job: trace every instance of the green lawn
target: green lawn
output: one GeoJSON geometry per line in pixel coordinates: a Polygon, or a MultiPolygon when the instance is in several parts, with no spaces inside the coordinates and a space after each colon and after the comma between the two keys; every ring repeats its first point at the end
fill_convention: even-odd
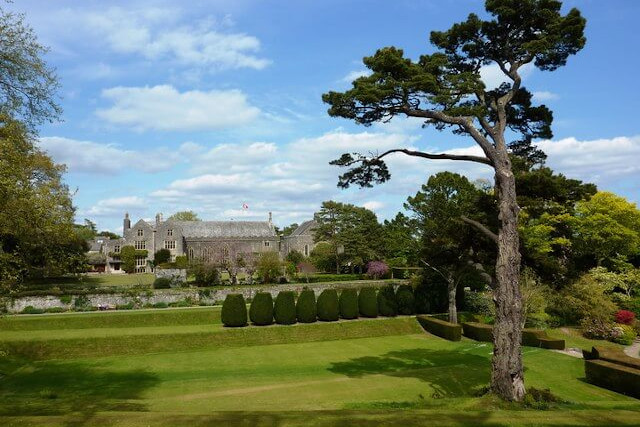
{"type": "Polygon", "coordinates": [[[159,312],[99,313],[58,316],[40,316],[31,324],[19,317],[5,318],[0,325],[14,329],[0,331],[0,345],[4,345],[4,356],[0,356],[0,417],[3,425],[266,425],[334,426],[349,425],[580,425],[639,424],[640,401],[584,383],[583,361],[547,350],[524,348],[527,386],[550,389],[567,402],[547,411],[534,411],[496,401],[489,397],[474,397],[472,391],[488,384],[491,346],[466,339],[455,344],[422,332],[413,318],[378,319],[257,328],[226,329],[203,316],[212,309],[185,309],[159,312]],[[77,319],[87,315],[86,327],[78,327],[77,319]],[[183,323],[173,326],[166,324],[172,319],[183,323]],[[29,323],[30,330],[19,327],[29,323]]]}

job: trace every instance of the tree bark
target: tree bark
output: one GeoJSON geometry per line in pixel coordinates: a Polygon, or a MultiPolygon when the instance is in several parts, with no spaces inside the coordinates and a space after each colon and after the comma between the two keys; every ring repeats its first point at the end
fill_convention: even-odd
{"type": "Polygon", "coordinates": [[[457,285],[455,280],[451,276],[448,279],[448,305],[449,323],[458,323],[457,317],[456,298],[457,285]]]}
{"type": "Polygon", "coordinates": [[[498,198],[500,227],[498,234],[498,252],[496,264],[496,285],[494,289],[494,299],[496,310],[495,322],[493,332],[494,349],[492,363],[491,387],[494,392],[506,400],[521,401],[525,394],[521,346],[521,330],[522,304],[519,283],[521,255],[519,250],[518,217],[519,209],[516,199],[515,177],[512,172],[509,156],[505,153],[499,157],[495,165],[495,179],[498,198]]]}

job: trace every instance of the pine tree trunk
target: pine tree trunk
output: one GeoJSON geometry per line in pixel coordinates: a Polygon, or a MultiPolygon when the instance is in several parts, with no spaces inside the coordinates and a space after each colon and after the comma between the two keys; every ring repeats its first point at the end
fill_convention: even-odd
{"type": "Polygon", "coordinates": [[[456,293],[457,287],[455,281],[451,276],[448,280],[448,301],[449,307],[448,305],[449,323],[457,323],[456,293]]]}
{"type": "Polygon", "coordinates": [[[519,209],[516,199],[515,177],[512,172],[509,157],[505,154],[495,163],[496,177],[496,187],[498,196],[500,228],[498,234],[498,253],[496,265],[496,286],[494,290],[494,300],[496,309],[495,322],[493,332],[494,350],[492,362],[491,387],[493,391],[504,399],[512,401],[521,401],[525,394],[521,348],[521,329],[522,307],[519,285],[520,266],[521,258],[519,249],[518,218],[519,209]]]}

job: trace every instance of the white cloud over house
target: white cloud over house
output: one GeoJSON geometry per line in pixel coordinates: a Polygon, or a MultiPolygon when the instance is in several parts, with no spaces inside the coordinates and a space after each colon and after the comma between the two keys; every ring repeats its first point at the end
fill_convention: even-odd
{"type": "Polygon", "coordinates": [[[238,126],[249,122],[260,116],[260,110],[248,103],[246,95],[240,89],[203,91],[195,90],[181,92],[169,84],[149,87],[116,87],[103,90],[101,96],[112,103],[110,107],[96,110],[96,115],[110,124],[130,127],[137,130],[180,131],[214,130],[238,126]]]}

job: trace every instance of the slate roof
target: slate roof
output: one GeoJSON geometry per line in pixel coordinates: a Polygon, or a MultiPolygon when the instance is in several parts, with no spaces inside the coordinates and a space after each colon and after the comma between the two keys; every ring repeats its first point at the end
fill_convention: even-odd
{"type": "Polygon", "coordinates": [[[313,220],[309,220],[309,221],[304,222],[289,235],[291,236],[306,235],[310,235],[312,234],[312,230],[316,227],[317,223],[313,220]]]}
{"type": "Polygon", "coordinates": [[[172,221],[182,229],[182,235],[186,238],[221,238],[244,237],[276,237],[275,232],[268,221],[172,221]]]}

